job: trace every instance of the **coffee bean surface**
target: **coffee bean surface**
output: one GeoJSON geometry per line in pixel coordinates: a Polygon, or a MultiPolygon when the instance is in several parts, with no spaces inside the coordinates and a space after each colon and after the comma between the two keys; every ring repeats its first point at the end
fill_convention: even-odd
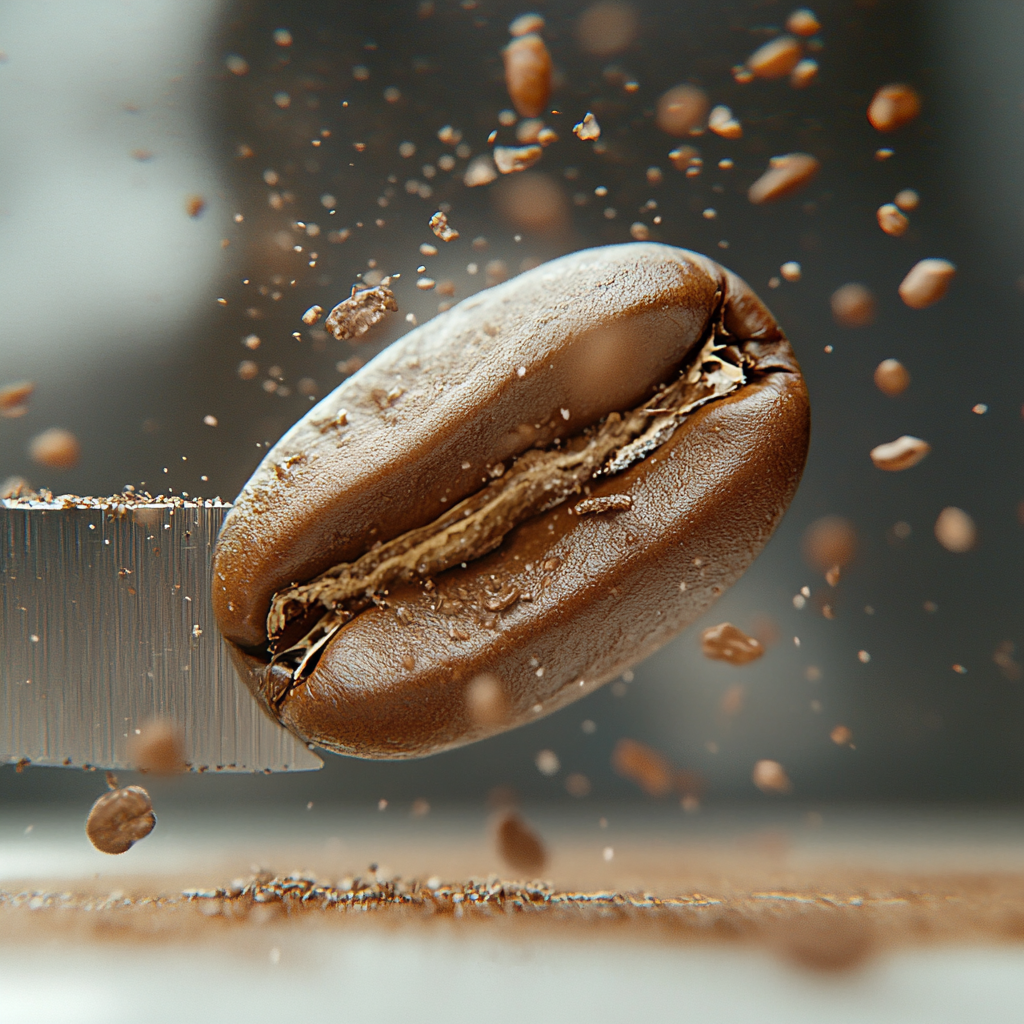
{"type": "Polygon", "coordinates": [[[786,339],[766,308],[742,281],[704,256],[663,245],[636,243],[575,252],[477,295],[404,336],[316,406],[276,444],[242,492],[222,531],[215,558],[214,601],[219,623],[253,692],[277,719],[313,744],[363,757],[420,757],[528,722],[586,694],[660,646],[711,604],[751,563],[787,506],[802,471],[809,434],[805,386],[786,339]],[[496,680],[502,714],[481,714],[477,679],[496,680]]]}

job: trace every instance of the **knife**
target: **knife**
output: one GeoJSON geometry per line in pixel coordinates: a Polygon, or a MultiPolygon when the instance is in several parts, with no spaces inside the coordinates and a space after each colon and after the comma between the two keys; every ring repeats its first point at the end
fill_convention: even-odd
{"type": "Polygon", "coordinates": [[[218,501],[158,500],[149,505],[130,500],[43,496],[47,499],[0,499],[0,568],[3,572],[0,635],[0,762],[107,769],[131,769],[130,744],[135,732],[154,719],[175,724],[183,738],[185,760],[193,771],[266,772],[318,769],[322,761],[304,742],[265,715],[238,676],[214,621],[210,595],[211,556],[217,534],[230,505],[218,501]]]}

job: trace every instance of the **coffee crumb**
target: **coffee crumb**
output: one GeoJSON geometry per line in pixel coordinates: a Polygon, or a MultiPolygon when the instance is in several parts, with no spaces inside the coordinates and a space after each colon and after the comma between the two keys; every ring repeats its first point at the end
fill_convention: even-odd
{"type": "Polygon", "coordinates": [[[632,508],[632,498],[625,494],[616,494],[600,497],[595,497],[582,500],[575,505],[573,510],[576,515],[599,514],[611,511],[623,511],[632,508]]]}
{"type": "Polygon", "coordinates": [[[459,237],[459,232],[449,225],[446,215],[442,211],[437,211],[431,217],[429,221],[429,225],[435,236],[445,242],[453,241],[459,237]]]}
{"type": "Polygon", "coordinates": [[[701,634],[701,646],[703,655],[712,660],[724,661],[737,666],[748,664],[762,657],[765,651],[761,643],[730,623],[725,622],[705,629],[701,634]]]}
{"type": "Polygon", "coordinates": [[[599,139],[601,134],[601,129],[599,124],[593,113],[587,112],[582,121],[576,124],[573,129],[573,133],[580,139],[584,141],[591,141],[599,139]]]}
{"type": "Polygon", "coordinates": [[[374,287],[360,289],[353,284],[351,295],[332,309],[325,322],[326,329],[338,340],[356,341],[385,317],[388,311],[398,311],[398,305],[390,286],[390,277],[385,277],[374,287]]]}

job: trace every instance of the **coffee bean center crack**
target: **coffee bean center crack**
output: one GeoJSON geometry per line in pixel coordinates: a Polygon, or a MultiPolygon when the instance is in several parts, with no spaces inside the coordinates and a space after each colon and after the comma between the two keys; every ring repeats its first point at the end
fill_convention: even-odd
{"type": "Polygon", "coordinates": [[[733,361],[735,348],[722,343],[720,323],[674,382],[663,386],[646,402],[627,413],[611,412],[597,424],[553,447],[525,451],[502,475],[431,522],[378,545],[353,562],[336,565],[310,582],[285,588],[274,595],[267,621],[272,659],[292,665],[295,682],[337,630],[395,581],[429,577],[492,552],[517,525],[578,495],[591,480],[620,473],[644,459],[667,441],[689,414],[705,404],[734,392],[746,382],[742,355],[739,364],[733,361]],[[309,616],[318,605],[324,612],[300,641],[288,647],[280,641],[288,626],[309,616]]]}

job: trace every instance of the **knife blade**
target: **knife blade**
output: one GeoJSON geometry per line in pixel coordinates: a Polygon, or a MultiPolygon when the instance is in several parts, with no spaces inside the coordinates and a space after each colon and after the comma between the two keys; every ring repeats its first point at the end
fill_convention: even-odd
{"type": "Polygon", "coordinates": [[[0,635],[0,762],[111,769],[131,769],[130,743],[135,732],[154,719],[176,724],[183,737],[185,759],[192,771],[269,772],[317,769],[323,762],[305,743],[266,716],[238,677],[214,621],[210,596],[211,555],[218,531],[230,506],[220,502],[118,503],[117,499],[64,498],[44,501],[21,498],[0,500],[0,567],[3,572],[0,635]]]}

